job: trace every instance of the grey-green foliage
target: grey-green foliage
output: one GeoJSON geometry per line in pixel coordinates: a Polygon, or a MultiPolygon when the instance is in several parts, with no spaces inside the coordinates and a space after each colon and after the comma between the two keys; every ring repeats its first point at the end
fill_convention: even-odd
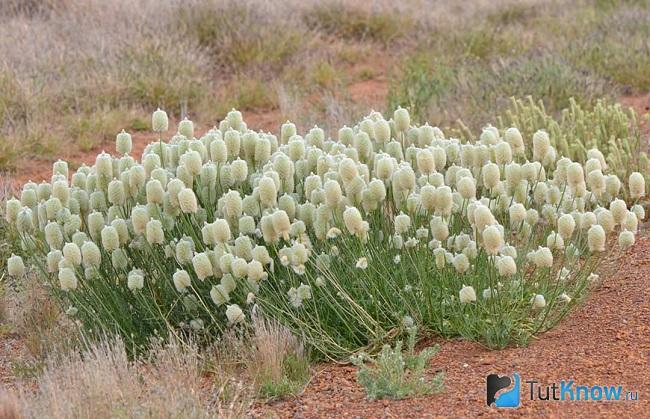
{"type": "Polygon", "coordinates": [[[358,382],[365,389],[369,399],[381,399],[385,398],[398,399],[415,396],[432,394],[441,391],[443,387],[444,376],[443,372],[438,372],[431,378],[427,378],[426,369],[428,362],[439,350],[439,346],[427,347],[416,355],[414,347],[417,332],[417,328],[412,326],[407,329],[408,335],[408,346],[406,352],[402,351],[403,341],[396,342],[395,346],[385,345],[375,359],[363,353],[351,358],[352,363],[358,367],[358,382]]]}
{"type": "MultiPolygon", "coordinates": [[[[529,96],[525,100],[512,98],[510,106],[503,116],[496,119],[503,129],[514,126],[519,129],[528,146],[532,145],[532,136],[538,130],[542,129],[548,132],[553,146],[557,149],[558,155],[568,157],[574,161],[584,163],[587,159],[587,151],[597,147],[605,156],[609,172],[615,174],[621,179],[628,179],[630,173],[637,171],[646,174],[650,168],[647,154],[641,150],[640,131],[635,111],[631,108],[625,109],[622,105],[599,99],[594,106],[589,108],[581,106],[571,97],[569,106],[561,111],[559,117],[555,117],[547,111],[542,100],[536,101],[529,96]]],[[[532,153],[532,147],[528,147],[528,152],[532,153]]]]}

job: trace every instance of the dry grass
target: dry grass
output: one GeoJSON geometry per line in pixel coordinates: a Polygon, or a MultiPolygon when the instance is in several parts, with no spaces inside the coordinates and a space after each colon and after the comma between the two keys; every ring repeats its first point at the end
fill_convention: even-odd
{"type": "Polygon", "coordinates": [[[203,376],[200,368],[201,357],[195,347],[172,344],[159,348],[152,353],[152,359],[148,361],[129,361],[123,343],[119,341],[111,343],[106,342],[91,345],[89,349],[81,353],[68,354],[61,360],[50,361],[39,378],[34,394],[22,389],[20,396],[21,409],[25,418],[113,418],[117,417],[150,418],[177,418],[241,417],[247,406],[246,401],[234,398],[228,404],[219,400],[220,389],[203,376]]]}
{"type": "Polygon", "coordinates": [[[0,418],[5,419],[21,419],[19,402],[16,397],[10,394],[5,391],[0,387],[0,418]]]}
{"type": "MultiPolygon", "coordinates": [[[[488,61],[496,54],[519,52],[525,47],[544,45],[546,29],[552,25],[537,18],[549,8],[561,9],[567,0],[488,1],[476,0],[461,7],[451,2],[406,1],[398,4],[387,0],[376,0],[364,3],[353,0],[300,1],[296,0],[146,0],[135,2],[127,0],[52,0],[40,1],[7,0],[0,6],[0,170],[15,168],[17,162],[30,156],[59,157],[61,148],[89,150],[111,140],[123,128],[133,131],[147,127],[150,109],[161,105],[176,119],[189,113],[196,122],[209,126],[232,107],[258,111],[287,108],[277,86],[290,86],[295,111],[290,118],[305,121],[306,126],[331,116],[332,97],[347,110],[349,105],[348,87],[359,78],[394,76],[400,78],[406,57],[423,45],[440,57],[452,58],[469,54],[488,61]],[[430,45],[432,40],[445,45],[430,45]]],[[[614,79],[626,79],[635,73],[637,87],[646,85],[639,61],[634,68],[608,62],[623,63],[615,47],[589,53],[590,64],[599,73],[614,73],[614,79]]],[[[647,49],[647,43],[634,37],[637,50],[647,49]]]]}
{"type": "MultiPolygon", "coordinates": [[[[194,343],[171,342],[165,345],[155,343],[147,357],[130,360],[123,343],[119,339],[86,344],[84,350],[63,350],[49,354],[41,371],[32,381],[24,381],[19,388],[13,408],[27,418],[128,418],[228,418],[243,417],[255,397],[274,398],[294,393],[304,385],[309,375],[308,359],[302,344],[287,329],[272,322],[258,318],[254,322],[250,335],[226,335],[215,347],[200,350],[194,343]]],[[[6,395],[7,400],[12,400],[12,396],[6,395]]]]}

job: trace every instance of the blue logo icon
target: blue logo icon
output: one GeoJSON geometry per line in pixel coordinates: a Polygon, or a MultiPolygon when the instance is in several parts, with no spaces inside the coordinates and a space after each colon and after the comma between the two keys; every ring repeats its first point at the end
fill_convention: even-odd
{"type": "Polygon", "coordinates": [[[497,374],[491,374],[486,377],[486,401],[488,406],[494,405],[500,408],[515,408],[520,406],[520,375],[514,372],[514,386],[510,390],[503,392],[497,396],[497,392],[504,389],[508,389],[512,384],[512,379],[508,376],[500,376],[497,374]]]}

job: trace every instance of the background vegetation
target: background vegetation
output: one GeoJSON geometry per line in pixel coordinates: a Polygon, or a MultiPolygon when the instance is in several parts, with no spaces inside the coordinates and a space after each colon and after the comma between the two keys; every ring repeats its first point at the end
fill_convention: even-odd
{"type": "Polygon", "coordinates": [[[399,105],[409,107],[416,123],[426,120],[446,128],[460,118],[474,131],[508,107],[510,96],[542,98],[549,114],[568,106],[570,96],[580,105],[593,105],[596,99],[649,91],[650,43],[650,8],[646,0],[505,0],[497,2],[476,0],[461,7],[448,2],[409,1],[398,4],[384,0],[365,3],[351,0],[269,2],[264,0],[144,0],[140,1],[58,0],[36,1],[8,0],[0,5],[0,172],[16,169],[24,159],[36,156],[52,159],[65,146],[68,153],[104,147],[123,128],[133,131],[146,129],[150,109],[160,105],[177,118],[188,115],[206,129],[233,107],[264,118],[253,119],[252,128],[272,129],[289,117],[303,128],[318,122],[331,126],[351,122],[366,113],[368,106],[382,111],[399,105]]]}

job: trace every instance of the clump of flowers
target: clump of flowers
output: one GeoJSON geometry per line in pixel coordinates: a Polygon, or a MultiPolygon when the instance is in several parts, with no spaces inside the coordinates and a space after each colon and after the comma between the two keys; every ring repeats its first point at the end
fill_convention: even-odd
{"type": "MultiPolygon", "coordinates": [[[[116,136],[116,154],[100,153],[92,166],[82,166],[71,175],[65,162],[55,162],[50,182],[25,184],[19,197],[8,200],[5,215],[30,261],[52,285],[63,304],[77,308],[76,316],[89,331],[119,333],[137,349],[161,333],[194,334],[209,340],[229,328],[245,328],[252,311],[260,310],[298,333],[323,354],[340,358],[360,349],[378,348],[399,329],[404,317],[422,330],[483,341],[492,346],[502,346],[514,339],[523,340],[555,323],[592,282],[592,273],[612,242],[630,248],[645,211],[639,203],[646,195],[645,177],[636,171],[621,180],[597,149],[572,162],[558,146],[553,132],[537,131],[529,138],[513,127],[503,130],[488,125],[479,137],[464,141],[446,137],[437,127],[412,125],[407,109],[398,109],[390,120],[374,111],[353,127],[344,127],[331,138],[318,126],[301,133],[291,122],[283,124],[278,135],[250,130],[239,112],[233,110],[217,126],[200,135],[191,120],[181,120],[176,133],[164,139],[170,123],[164,110],[154,112],[151,125],[160,138],[146,147],[140,161],[130,155],[133,139],[124,131],[116,136]]],[[[8,262],[9,275],[20,277],[26,271],[22,258],[13,255],[8,262]]]]}

